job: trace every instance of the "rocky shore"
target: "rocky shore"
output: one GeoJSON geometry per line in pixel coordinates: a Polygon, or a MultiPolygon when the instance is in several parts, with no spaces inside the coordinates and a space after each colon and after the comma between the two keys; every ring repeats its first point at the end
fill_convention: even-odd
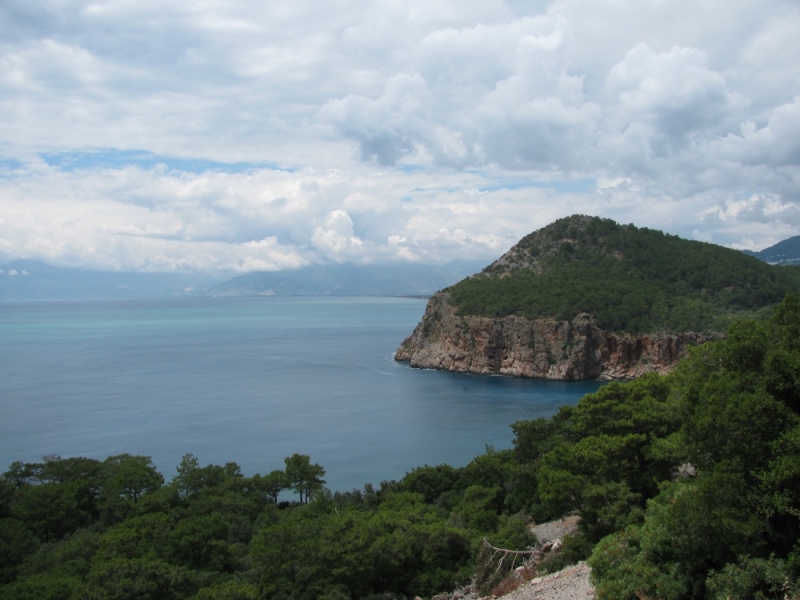
{"type": "Polygon", "coordinates": [[[648,372],[667,373],[687,354],[687,347],[709,341],[709,337],[690,332],[678,334],[655,333],[636,336],[605,331],[599,328],[591,315],[584,313],[569,321],[558,321],[551,319],[528,319],[517,316],[495,318],[456,314],[456,309],[450,304],[448,292],[439,292],[430,298],[423,318],[410,337],[405,340],[395,354],[395,360],[409,362],[412,367],[437,369],[480,374],[495,374],[556,380],[583,380],[587,379],[618,380],[634,379],[648,372]]]}

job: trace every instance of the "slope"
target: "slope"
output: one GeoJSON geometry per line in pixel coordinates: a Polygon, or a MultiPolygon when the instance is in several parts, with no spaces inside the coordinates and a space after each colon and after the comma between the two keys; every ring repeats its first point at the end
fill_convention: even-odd
{"type": "Polygon", "coordinates": [[[501,316],[518,315],[533,319],[547,317],[559,320],[571,319],[581,313],[592,313],[601,329],[637,333],[658,331],[681,332],[723,331],[732,317],[751,313],[780,302],[786,293],[800,291],[800,268],[771,266],[737,251],[706,243],[687,240],[650,229],[618,224],[610,220],[577,215],[562,219],[526,237],[480,274],[464,280],[450,288],[451,301],[461,315],[501,316]]]}

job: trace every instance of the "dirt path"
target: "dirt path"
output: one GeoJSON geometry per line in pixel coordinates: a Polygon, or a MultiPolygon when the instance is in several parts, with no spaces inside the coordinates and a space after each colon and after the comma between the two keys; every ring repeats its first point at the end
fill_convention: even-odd
{"type": "Polygon", "coordinates": [[[537,578],[523,584],[518,588],[508,594],[501,596],[496,600],[591,600],[594,596],[594,588],[590,580],[590,574],[591,570],[585,563],[581,562],[556,573],[537,578]]]}

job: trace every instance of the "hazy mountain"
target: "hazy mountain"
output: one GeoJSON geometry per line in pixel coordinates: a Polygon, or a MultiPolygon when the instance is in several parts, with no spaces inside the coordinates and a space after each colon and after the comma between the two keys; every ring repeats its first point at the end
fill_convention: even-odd
{"type": "Polygon", "coordinates": [[[429,295],[462,279],[486,266],[486,261],[456,261],[443,265],[427,265],[400,263],[380,266],[343,264],[323,265],[314,265],[290,271],[268,272],[255,272],[239,276],[214,287],[203,294],[209,296],[269,296],[273,295],[286,296],[348,296],[371,295],[382,296],[429,295]]]}
{"type": "Polygon", "coordinates": [[[166,298],[192,296],[219,282],[220,276],[200,273],[144,273],[95,271],[54,267],[38,261],[18,260],[0,267],[0,301],[21,300],[135,299],[148,298],[166,298]]]}
{"type": "Polygon", "coordinates": [[[794,236],[778,243],[770,247],[758,252],[748,251],[743,251],[748,255],[756,257],[765,262],[776,265],[800,265],[800,236],[794,236]]]}

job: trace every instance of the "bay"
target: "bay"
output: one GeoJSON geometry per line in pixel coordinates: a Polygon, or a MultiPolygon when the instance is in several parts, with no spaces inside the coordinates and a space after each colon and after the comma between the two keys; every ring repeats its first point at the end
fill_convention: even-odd
{"type": "Polygon", "coordinates": [[[237,462],[246,474],[263,473],[283,467],[283,458],[299,451],[327,469],[326,479],[331,490],[345,490],[400,477],[418,465],[447,463],[461,467],[490,445],[497,449],[512,447],[511,422],[553,415],[561,405],[570,404],[602,385],[598,382],[555,382],[418,370],[393,360],[394,351],[422,317],[426,302],[417,299],[365,297],[273,297],[77,302],[7,302],[0,305],[0,469],[14,461],[36,462],[46,455],[104,457],[122,453],[149,455],[168,481],[184,453],[193,452],[203,465],[237,462]]]}

